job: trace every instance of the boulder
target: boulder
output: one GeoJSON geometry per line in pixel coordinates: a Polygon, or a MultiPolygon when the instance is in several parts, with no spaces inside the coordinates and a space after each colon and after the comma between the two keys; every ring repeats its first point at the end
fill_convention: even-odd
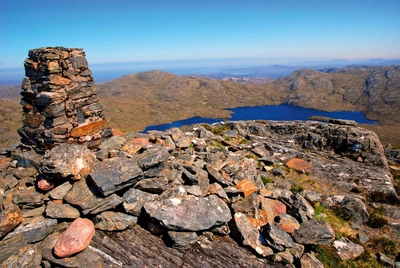
{"type": "Polygon", "coordinates": [[[231,228],[234,236],[236,236],[239,241],[244,245],[248,246],[254,250],[258,254],[265,257],[273,254],[273,250],[270,248],[262,244],[259,238],[261,233],[254,227],[253,227],[251,223],[244,213],[234,213],[234,221],[230,223],[231,228]]]}
{"type": "Polygon", "coordinates": [[[79,217],[80,213],[77,209],[73,207],[68,204],[60,204],[56,202],[51,201],[47,203],[46,210],[46,216],[51,218],[60,219],[75,219],[79,217]]]}
{"type": "Polygon", "coordinates": [[[62,144],[56,147],[51,150],[45,155],[42,163],[41,164],[41,172],[47,174],[52,174],[54,178],[60,177],[65,178],[72,176],[76,180],[86,177],[98,162],[94,152],[90,150],[85,146],[73,144],[62,144]]]}
{"type": "Polygon", "coordinates": [[[127,158],[119,157],[114,157],[116,158],[106,159],[97,165],[96,169],[90,172],[90,177],[92,182],[103,195],[107,196],[115,192],[125,188],[131,186],[143,178],[143,173],[141,169],[136,162],[127,158]]]}
{"type": "Polygon", "coordinates": [[[261,233],[267,245],[271,247],[277,251],[283,251],[287,248],[291,248],[294,247],[294,243],[292,237],[287,233],[278,228],[274,223],[269,223],[267,224],[261,228],[261,233]]]}
{"type": "Polygon", "coordinates": [[[143,207],[146,202],[154,201],[158,198],[158,194],[153,194],[141,191],[141,190],[130,188],[123,196],[124,199],[123,204],[124,209],[127,213],[132,215],[135,216],[139,216],[143,207]]]}
{"type": "Polygon", "coordinates": [[[145,211],[149,214],[149,216],[157,220],[165,227],[170,230],[183,231],[197,231],[206,230],[214,226],[218,226],[230,221],[232,217],[229,208],[226,203],[216,196],[214,194],[207,197],[197,197],[190,195],[179,197],[175,197],[159,201],[155,201],[147,202],[144,206],[145,211]]]}
{"type": "Polygon", "coordinates": [[[312,164],[304,159],[303,159],[296,158],[292,159],[287,162],[286,161],[286,166],[300,172],[306,173],[307,172],[312,172],[314,168],[312,164]]]}
{"type": "Polygon", "coordinates": [[[38,216],[25,221],[12,231],[5,236],[4,239],[5,240],[9,239],[17,235],[21,235],[27,242],[32,243],[40,241],[48,235],[54,231],[57,224],[58,223],[56,219],[45,218],[42,216],[38,216]]]}
{"type": "Polygon", "coordinates": [[[369,214],[367,210],[366,206],[362,200],[360,198],[353,196],[346,195],[342,202],[341,201],[341,205],[352,222],[358,224],[362,224],[368,222],[369,218],[369,214]]]}
{"type": "Polygon", "coordinates": [[[293,239],[298,243],[307,245],[311,244],[324,245],[331,245],[331,244],[335,238],[335,234],[333,229],[328,223],[315,220],[311,220],[300,224],[300,228],[292,234],[293,239]]]}
{"type": "Polygon", "coordinates": [[[364,251],[363,247],[355,243],[344,237],[340,238],[340,239],[333,242],[333,246],[337,251],[342,260],[346,261],[352,259],[354,259],[361,255],[364,251]]]}
{"type": "Polygon", "coordinates": [[[70,225],[57,240],[54,246],[53,251],[56,256],[60,258],[65,258],[82,251],[87,248],[95,232],[95,230],[93,222],[87,219],[83,218],[77,218],[77,219],[70,224],[70,225]]]}

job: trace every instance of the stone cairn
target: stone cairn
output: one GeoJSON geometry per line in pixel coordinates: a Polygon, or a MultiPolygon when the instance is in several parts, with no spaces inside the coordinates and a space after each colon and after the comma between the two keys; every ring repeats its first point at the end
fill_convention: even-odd
{"type": "Polygon", "coordinates": [[[23,127],[18,130],[23,145],[34,148],[38,151],[50,149],[62,143],[87,143],[88,148],[96,148],[102,140],[112,135],[111,129],[107,127],[107,122],[104,118],[101,105],[98,98],[94,80],[83,50],[78,48],[50,47],[43,47],[30,50],[28,56],[24,63],[26,78],[22,80],[21,103],[24,113],[23,127]]]}

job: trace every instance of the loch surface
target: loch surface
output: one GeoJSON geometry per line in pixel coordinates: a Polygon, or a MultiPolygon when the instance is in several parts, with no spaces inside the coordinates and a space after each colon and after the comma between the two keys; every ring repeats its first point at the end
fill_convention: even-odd
{"type": "MultiPolygon", "coordinates": [[[[252,120],[275,120],[280,121],[307,120],[312,116],[320,116],[338,119],[353,120],[361,124],[374,124],[378,122],[367,119],[363,113],[356,111],[343,111],[327,112],[299,107],[288,105],[278,105],[276,106],[266,106],[244,107],[226,109],[233,112],[232,117],[227,119],[229,121],[252,120]]],[[[187,119],[176,121],[169,124],[165,124],[149,126],[142,132],[145,132],[151,130],[156,130],[163,131],[169,128],[201,123],[206,123],[210,124],[222,121],[222,118],[211,118],[193,117],[187,119]]]]}

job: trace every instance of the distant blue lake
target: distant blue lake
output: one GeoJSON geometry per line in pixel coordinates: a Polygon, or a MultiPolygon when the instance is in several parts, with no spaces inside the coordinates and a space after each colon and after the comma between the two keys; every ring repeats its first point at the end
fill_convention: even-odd
{"type": "MultiPolygon", "coordinates": [[[[361,124],[374,124],[378,122],[367,119],[363,113],[355,111],[348,112],[344,111],[327,112],[293,106],[287,105],[278,105],[276,106],[266,106],[244,107],[226,109],[233,112],[229,121],[254,120],[275,120],[279,121],[308,120],[309,117],[314,116],[322,116],[337,119],[353,120],[361,124]]],[[[222,117],[218,119],[212,118],[193,117],[187,119],[176,121],[169,124],[165,124],[146,127],[144,131],[155,130],[163,131],[169,128],[201,123],[206,123],[210,124],[222,121],[222,117]]]]}

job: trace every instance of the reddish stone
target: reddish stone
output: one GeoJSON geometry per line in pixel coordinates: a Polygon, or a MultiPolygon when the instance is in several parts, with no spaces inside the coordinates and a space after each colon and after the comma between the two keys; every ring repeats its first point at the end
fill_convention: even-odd
{"type": "Polygon", "coordinates": [[[135,138],[131,140],[130,143],[132,145],[138,145],[142,147],[144,147],[150,144],[149,140],[145,138],[135,138]]]}
{"type": "Polygon", "coordinates": [[[118,129],[112,128],[112,135],[115,136],[119,136],[124,134],[124,132],[123,132],[118,129]]]}
{"type": "Polygon", "coordinates": [[[105,123],[108,121],[104,120],[99,121],[93,122],[83,125],[79,126],[73,129],[72,130],[70,134],[73,138],[74,137],[91,136],[102,131],[104,129],[105,123]]]}
{"type": "Polygon", "coordinates": [[[313,170],[313,165],[305,160],[299,158],[295,158],[290,160],[286,163],[286,165],[287,167],[304,173],[307,172],[312,172],[313,170]]]}
{"type": "Polygon", "coordinates": [[[265,198],[266,201],[270,206],[274,212],[275,214],[275,216],[282,214],[286,214],[287,212],[286,205],[281,202],[277,200],[265,198]]]}
{"type": "Polygon", "coordinates": [[[236,187],[244,193],[245,197],[258,190],[257,186],[253,183],[247,179],[245,179],[237,183],[236,187]]]}
{"type": "Polygon", "coordinates": [[[83,251],[90,243],[93,236],[95,232],[95,228],[93,222],[88,219],[83,218],[79,218],[72,222],[71,224],[58,239],[53,248],[54,254],[58,257],[63,258],[68,257],[76,253],[83,251]]]}
{"type": "Polygon", "coordinates": [[[38,188],[43,191],[47,191],[46,192],[54,188],[54,184],[53,181],[52,181],[44,178],[39,180],[38,179],[37,186],[38,188]]]}

